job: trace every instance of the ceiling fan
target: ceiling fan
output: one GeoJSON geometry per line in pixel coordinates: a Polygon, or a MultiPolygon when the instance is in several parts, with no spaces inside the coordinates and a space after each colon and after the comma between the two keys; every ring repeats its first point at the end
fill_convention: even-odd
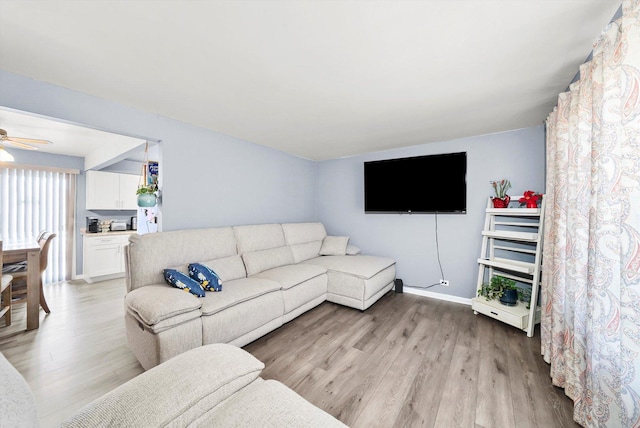
{"type": "Polygon", "coordinates": [[[29,150],[36,150],[40,147],[37,147],[38,144],[53,144],[47,140],[26,138],[18,137],[8,136],[6,130],[0,128],[0,148],[3,145],[9,145],[13,146],[17,148],[29,150]]]}

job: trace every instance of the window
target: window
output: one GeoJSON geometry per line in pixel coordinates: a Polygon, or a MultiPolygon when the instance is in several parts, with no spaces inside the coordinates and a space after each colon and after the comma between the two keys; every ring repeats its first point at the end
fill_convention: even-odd
{"type": "Polygon", "coordinates": [[[73,243],[73,228],[75,217],[75,188],[77,171],[21,165],[3,164],[0,168],[0,235],[5,242],[12,242],[28,240],[36,240],[41,231],[49,231],[57,234],[49,249],[49,262],[43,278],[44,283],[53,283],[71,278],[73,243]]]}

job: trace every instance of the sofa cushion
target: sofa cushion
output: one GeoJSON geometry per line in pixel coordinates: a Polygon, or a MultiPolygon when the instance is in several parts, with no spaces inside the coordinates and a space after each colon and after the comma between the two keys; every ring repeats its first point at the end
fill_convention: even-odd
{"type": "Polygon", "coordinates": [[[201,311],[203,316],[212,315],[223,310],[268,293],[279,291],[281,287],[279,283],[265,279],[253,278],[245,278],[226,282],[224,291],[217,293],[209,293],[201,300],[202,304],[201,311]]]}
{"type": "Polygon", "coordinates": [[[216,272],[207,266],[203,264],[197,263],[190,263],[188,267],[189,276],[200,284],[204,290],[217,292],[222,290],[222,282],[216,272]]]}
{"type": "Polygon", "coordinates": [[[345,236],[326,236],[323,240],[322,245],[319,252],[319,255],[328,256],[336,256],[345,255],[349,239],[349,237],[345,236]]]}
{"type": "Polygon", "coordinates": [[[350,244],[348,244],[346,248],[346,254],[349,255],[357,255],[361,253],[361,249],[358,247],[354,245],[350,244]]]}
{"type": "Polygon", "coordinates": [[[216,272],[223,283],[224,282],[247,277],[243,259],[238,255],[206,261],[199,262],[207,266],[208,266],[216,272]]]}
{"type": "Polygon", "coordinates": [[[142,235],[132,234],[129,238],[129,244],[126,250],[127,258],[127,291],[152,284],[163,283],[162,269],[177,266],[185,266],[189,263],[226,257],[237,254],[236,243],[233,228],[229,227],[223,228],[210,228],[153,233],[142,235]]]}
{"type": "Polygon", "coordinates": [[[259,378],[213,410],[210,414],[204,415],[197,425],[202,426],[279,428],[284,427],[300,427],[347,428],[344,424],[326,412],[317,407],[280,382],[273,380],[265,380],[259,378]]]}
{"type": "Polygon", "coordinates": [[[299,263],[306,260],[319,256],[319,252],[322,245],[322,241],[313,241],[311,242],[289,245],[291,249],[294,259],[295,263],[299,263]]]}
{"type": "Polygon", "coordinates": [[[62,423],[61,427],[146,427],[189,426],[218,405],[258,379],[264,364],[247,352],[235,346],[226,344],[213,344],[199,347],[178,355],[134,378],[87,405],[62,423]]]}
{"type": "Polygon", "coordinates": [[[33,394],[28,384],[19,372],[9,362],[1,352],[0,354],[0,384],[1,388],[0,399],[0,427],[24,428],[39,427],[39,422],[36,404],[33,394]]]}
{"type": "Polygon", "coordinates": [[[238,253],[241,255],[248,252],[258,251],[273,248],[281,247],[285,245],[284,235],[281,224],[264,224],[260,225],[255,225],[237,226],[233,228],[237,242],[238,253]]]}
{"type": "Polygon", "coordinates": [[[326,237],[326,231],[322,223],[288,223],[282,225],[286,243],[290,246],[293,253],[295,264],[318,256],[324,237],[326,237]]]}
{"type": "Polygon", "coordinates": [[[205,297],[205,291],[201,284],[197,281],[186,274],[178,270],[174,269],[164,269],[163,272],[165,280],[169,285],[190,293],[198,297],[205,297]]]}
{"type": "Polygon", "coordinates": [[[242,256],[248,276],[252,276],[266,270],[286,265],[294,264],[294,259],[291,250],[288,246],[282,246],[282,247],[263,250],[244,253],[242,256]]]}
{"type": "Polygon", "coordinates": [[[363,279],[368,279],[390,266],[396,264],[395,260],[390,258],[366,255],[358,255],[356,256],[322,256],[305,261],[304,263],[322,266],[329,270],[337,271],[347,273],[363,279]]]}
{"type": "Polygon", "coordinates": [[[164,320],[186,313],[193,312],[199,317],[203,299],[199,299],[188,293],[179,292],[177,289],[163,285],[150,285],[132,291],[126,294],[125,299],[125,305],[129,311],[148,326],[152,326],[164,320]]]}
{"type": "Polygon", "coordinates": [[[322,241],[327,234],[323,224],[321,223],[287,223],[281,225],[284,233],[285,239],[287,245],[292,245],[306,243],[316,241],[322,241]]]}
{"type": "Polygon", "coordinates": [[[294,265],[287,265],[264,271],[252,277],[255,278],[261,278],[270,280],[279,283],[282,289],[289,289],[301,283],[326,273],[326,268],[317,265],[303,264],[296,264],[294,265]]]}

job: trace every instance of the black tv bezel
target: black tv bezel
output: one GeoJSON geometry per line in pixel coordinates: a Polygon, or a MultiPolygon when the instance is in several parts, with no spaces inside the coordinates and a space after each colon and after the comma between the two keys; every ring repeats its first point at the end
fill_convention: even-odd
{"type": "Polygon", "coordinates": [[[452,152],[436,154],[411,156],[370,161],[363,162],[363,202],[365,214],[466,214],[467,210],[467,184],[468,158],[466,150],[461,152],[452,152]],[[394,162],[399,162],[418,159],[416,158],[429,158],[436,159],[451,156],[458,156],[462,155],[464,159],[464,209],[426,210],[391,210],[367,209],[367,189],[366,164],[372,164],[394,162]]]}

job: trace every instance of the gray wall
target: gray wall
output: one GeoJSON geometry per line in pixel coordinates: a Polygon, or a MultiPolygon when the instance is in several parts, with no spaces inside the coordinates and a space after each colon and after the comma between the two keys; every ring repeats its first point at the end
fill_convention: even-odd
{"type": "Polygon", "coordinates": [[[163,230],[255,223],[316,220],[316,203],[317,167],[316,163],[188,124],[106,100],[94,97],[4,71],[0,71],[0,105],[110,132],[162,141],[163,219],[163,230]]]}
{"type": "MultiPolygon", "coordinates": [[[[435,243],[435,214],[363,214],[363,161],[463,151],[468,153],[468,182],[467,214],[441,214],[437,216],[440,258],[444,275],[451,283],[450,287],[433,286],[430,291],[466,298],[474,296],[486,198],[493,193],[488,181],[507,178],[513,182],[512,196],[528,189],[544,192],[544,125],[526,129],[424,145],[316,163],[174,120],[9,73],[0,71],[0,105],[39,114],[103,130],[162,141],[161,179],[163,184],[162,230],[274,222],[323,221],[329,234],[350,236],[352,242],[368,253],[388,256],[397,259],[398,275],[409,286],[428,286],[441,278],[435,243]]],[[[82,227],[85,215],[93,215],[84,210],[84,175],[78,183],[78,221],[82,227]]],[[[113,218],[119,212],[105,212],[105,218],[113,218]]],[[[415,190],[428,193],[429,186],[415,190]]]]}
{"type": "MultiPolygon", "coordinates": [[[[161,177],[162,181],[162,227],[165,231],[178,229],[259,223],[315,221],[317,217],[316,197],[317,177],[317,163],[154,114],[0,70],[0,105],[110,132],[162,141],[161,177]]],[[[83,226],[86,215],[93,215],[84,210],[84,175],[78,184],[79,208],[77,221],[83,226]]],[[[115,218],[112,212],[102,212],[106,218],[115,218]]],[[[124,218],[135,214],[127,212],[124,218]]],[[[52,166],[64,166],[56,163],[52,166]]]]}
{"type": "MultiPolygon", "coordinates": [[[[467,151],[467,214],[438,214],[437,219],[440,259],[445,278],[450,281],[450,287],[434,286],[429,291],[467,298],[474,297],[478,268],[477,261],[481,248],[481,233],[484,222],[484,211],[488,197],[494,195],[489,181],[509,178],[513,185],[509,195],[522,194],[525,190],[544,191],[545,147],[544,125],[531,128],[418,146],[323,162],[319,164],[318,194],[319,200],[318,216],[330,234],[350,236],[350,242],[362,248],[363,252],[388,256],[397,259],[397,276],[403,279],[405,285],[423,287],[439,282],[441,275],[436,249],[436,216],[432,214],[364,214],[363,161],[463,151],[467,151]]],[[[414,191],[428,194],[431,186],[446,186],[446,170],[442,182],[416,187],[414,191]]]]}

